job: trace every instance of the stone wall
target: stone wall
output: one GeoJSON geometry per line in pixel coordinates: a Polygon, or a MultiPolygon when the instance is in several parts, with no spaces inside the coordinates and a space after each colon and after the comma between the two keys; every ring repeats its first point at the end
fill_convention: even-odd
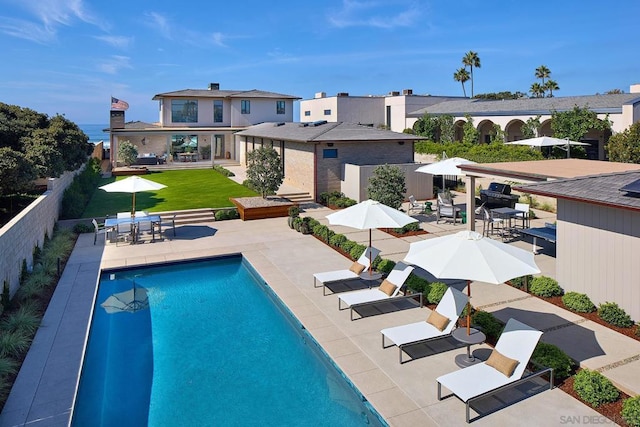
{"type": "Polygon", "coordinates": [[[71,183],[75,175],[81,169],[75,172],[67,172],[59,178],[49,178],[48,183],[48,190],[8,223],[0,229],[0,281],[9,283],[10,291],[12,297],[18,288],[23,260],[26,260],[28,268],[33,267],[33,251],[36,246],[42,248],[44,241],[45,234],[51,238],[54,226],[59,216],[62,198],[65,190],[71,183]]]}

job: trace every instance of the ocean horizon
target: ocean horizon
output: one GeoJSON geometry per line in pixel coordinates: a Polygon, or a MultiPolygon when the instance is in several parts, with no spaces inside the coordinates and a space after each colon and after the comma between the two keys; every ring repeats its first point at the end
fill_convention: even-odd
{"type": "Polygon", "coordinates": [[[94,143],[98,142],[103,141],[108,145],[110,140],[109,133],[103,132],[103,129],[110,127],[108,124],[78,124],[78,126],[89,138],[89,142],[94,143]]]}

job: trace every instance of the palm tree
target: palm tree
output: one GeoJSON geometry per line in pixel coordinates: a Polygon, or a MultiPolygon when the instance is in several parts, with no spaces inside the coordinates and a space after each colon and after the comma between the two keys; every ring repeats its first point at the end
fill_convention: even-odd
{"type": "Polygon", "coordinates": [[[529,91],[532,95],[532,97],[537,98],[545,97],[544,96],[545,91],[543,87],[540,83],[534,82],[531,86],[529,91]]]}
{"type": "Polygon", "coordinates": [[[536,78],[538,78],[542,80],[542,86],[546,85],[545,84],[545,79],[550,77],[551,72],[549,68],[548,68],[544,65],[542,65],[537,68],[536,67],[535,74],[536,78]]]}
{"type": "Polygon", "coordinates": [[[553,97],[553,91],[556,90],[556,91],[560,89],[556,81],[550,79],[544,84],[543,88],[549,91],[548,97],[553,97]]]}
{"type": "Polygon", "coordinates": [[[466,97],[465,82],[467,82],[470,78],[469,72],[465,69],[467,68],[461,67],[463,68],[458,69],[453,75],[454,80],[460,82],[461,82],[463,90],[464,97],[466,97]]]}
{"type": "Polygon", "coordinates": [[[474,67],[479,68],[481,67],[480,59],[477,52],[469,51],[464,56],[462,60],[463,65],[470,67],[471,87],[471,96],[473,99],[474,93],[474,86],[473,69],[474,67]]]}

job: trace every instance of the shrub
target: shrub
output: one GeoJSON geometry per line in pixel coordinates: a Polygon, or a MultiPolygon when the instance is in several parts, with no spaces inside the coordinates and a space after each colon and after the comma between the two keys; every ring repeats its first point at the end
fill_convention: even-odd
{"type": "Polygon", "coordinates": [[[95,227],[91,224],[83,223],[78,223],[74,225],[73,229],[74,233],[80,234],[85,233],[93,232],[95,231],[95,227]]]}
{"type": "Polygon", "coordinates": [[[568,308],[573,311],[586,313],[595,311],[596,307],[595,306],[586,294],[575,292],[569,292],[562,297],[563,304],[568,308]]]}
{"type": "Polygon", "coordinates": [[[509,283],[513,286],[519,289],[524,289],[525,279],[527,284],[531,284],[533,277],[532,275],[526,275],[528,276],[523,276],[512,279],[509,283]]]}
{"type": "Polygon", "coordinates": [[[331,192],[322,192],[320,195],[319,200],[320,198],[320,203],[326,206],[334,203],[329,203],[334,200],[345,196],[344,195],[343,193],[338,191],[333,191],[331,192]]]}
{"type": "Polygon", "coordinates": [[[583,369],[574,376],[574,391],[586,402],[595,407],[597,407],[604,403],[614,402],[619,396],[619,392],[609,379],[597,371],[583,369]]]}
{"type": "Polygon", "coordinates": [[[529,289],[531,293],[537,296],[544,297],[562,296],[563,291],[556,280],[552,278],[544,276],[539,276],[532,279],[529,289]]]}
{"type": "Polygon", "coordinates": [[[30,274],[28,276],[18,289],[15,296],[20,300],[28,300],[37,296],[54,281],[53,274],[41,268],[37,268],[30,274]]]}
{"type": "Polygon", "coordinates": [[[214,215],[216,221],[221,221],[234,219],[239,218],[239,213],[234,209],[220,209],[222,210],[217,210],[214,215]]]}
{"type": "Polygon", "coordinates": [[[553,375],[556,380],[561,381],[569,377],[574,367],[574,363],[572,359],[558,347],[554,345],[542,342],[539,342],[534,351],[531,359],[543,366],[548,367],[553,369],[553,375]]]}
{"type": "Polygon", "coordinates": [[[321,223],[317,220],[313,218],[311,218],[309,222],[309,226],[312,231],[316,226],[320,224],[321,223]]]}
{"type": "Polygon", "coordinates": [[[350,253],[350,255],[352,258],[357,260],[367,248],[366,246],[360,244],[356,244],[351,248],[350,253]]]}
{"type": "Polygon", "coordinates": [[[408,288],[415,292],[419,292],[423,294],[424,300],[428,300],[428,295],[431,289],[431,284],[425,279],[417,275],[412,272],[407,279],[406,283],[408,288]]]}
{"type": "Polygon", "coordinates": [[[337,247],[341,247],[341,245],[348,239],[342,234],[335,234],[335,235],[331,237],[330,242],[331,246],[337,247]]]}
{"type": "Polygon", "coordinates": [[[0,335],[0,357],[5,356],[17,357],[27,351],[31,343],[31,339],[24,331],[17,331],[13,332],[8,332],[0,335]]]}
{"type": "Polygon", "coordinates": [[[394,231],[399,234],[402,234],[413,231],[419,231],[421,230],[420,223],[418,222],[414,222],[406,225],[401,228],[395,228],[394,231]]]}
{"type": "Polygon", "coordinates": [[[432,282],[430,288],[430,289],[427,295],[427,299],[428,303],[434,304],[438,304],[444,295],[448,288],[447,284],[440,282],[432,282]]]}
{"type": "Polygon", "coordinates": [[[640,337],[640,324],[636,324],[635,333],[635,335],[640,337]]]}
{"type": "Polygon", "coordinates": [[[215,171],[227,177],[231,177],[235,176],[235,174],[229,170],[219,165],[214,165],[213,168],[215,171]]]}
{"type": "Polygon", "coordinates": [[[18,369],[18,362],[10,358],[5,356],[0,356],[0,381],[4,377],[17,373],[18,369]]]}
{"type": "Polygon", "coordinates": [[[386,275],[390,273],[395,266],[396,263],[394,261],[387,259],[381,259],[377,266],[377,270],[381,273],[386,275]]]}
{"type": "Polygon", "coordinates": [[[336,199],[335,200],[333,204],[337,207],[340,208],[344,208],[352,206],[358,203],[353,199],[346,197],[341,197],[336,199]]]}
{"type": "Polygon", "coordinates": [[[600,304],[598,310],[598,316],[606,322],[619,327],[624,328],[633,326],[634,323],[626,312],[614,302],[605,302],[607,303],[600,304]]]}
{"type": "Polygon", "coordinates": [[[298,217],[300,213],[300,210],[298,206],[297,205],[293,205],[288,208],[288,215],[291,217],[298,217]]]}
{"type": "Polygon", "coordinates": [[[621,414],[625,421],[631,426],[636,427],[640,427],[640,395],[635,397],[630,398],[623,400],[623,408],[621,414]]]}
{"type": "Polygon", "coordinates": [[[21,331],[29,335],[33,335],[38,328],[41,320],[39,315],[32,305],[28,304],[24,304],[14,312],[8,315],[2,322],[0,326],[3,332],[14,332],[21,331]]]}
{"type": "Polygon", "coordinates": [[[350,253],[351,250],[356,244],[357,243],[350,240],[346,240],[346,241],[342,243],[340,247],[344,252],[349,253],[350,253]]]}
{"type": "Polygon", "coordinates": [[[372,269],[374,270],[378,270],[378,267],[382,259],[378,254],[374,259],[372,263],[372,269]]]}
{"type": "Polygon", "coordinates": [[[4,311],[8,310],[10,308],[11,304],[10,292],[9,283],[5,280],[3,283],[3,287],[2,294],[0,298],[3,310],[4,311]]]}
{"type": "Polygon", "coordinates": [[[486,336],[495,339],[499,337],[503,330],[504,326],[492,313],[484,311],[476,311],[472,316],[471,321],[473,325],[478,327],[484,332],[486,336]]]}
{"type": "Polygon", "coordinates": [[[312,230],[313,234],[319,238],[323,240],[326,240],[327,231],[329,230],[327,226],[320,224],[318,224],[314,226],[313,225],[312,230]]]}

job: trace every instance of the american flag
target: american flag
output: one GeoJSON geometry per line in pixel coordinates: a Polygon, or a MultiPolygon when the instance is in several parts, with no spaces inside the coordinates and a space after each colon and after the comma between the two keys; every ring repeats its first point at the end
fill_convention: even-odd
{"type": "Polygon", "coordinates": [[[126,110],[129,108],[129,104],[127,102],[114,97],[111,97],[111,109],[114,110],[126,110]]]}

